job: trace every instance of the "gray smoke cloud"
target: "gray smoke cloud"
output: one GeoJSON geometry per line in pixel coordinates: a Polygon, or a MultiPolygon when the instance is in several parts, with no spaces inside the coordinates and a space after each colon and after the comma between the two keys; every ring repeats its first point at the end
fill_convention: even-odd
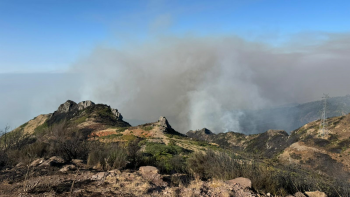
{"type": "Polygon", "coordinates": [[[277,106],[290,103],[319,100],[323,93],[328,93],[332,96],[345,95],[349,93],[350,53],[350,35],[321,34],[323,39],[311,39],[302,35],[295,38],[286,44],[278,47],[258,42],[252,42],[233,36],[181,37],[162,37],[149,42],[124,44],[122,47],[116,48],[101,46],[95,48],[90,55],[81,59],[73,66],[71,71],[81,74],[83,78],[82,93],[81,98],[109,104],[118,109],[124,117],[132,122],[152,122],[162,115],[167,117],[174,128],[183,133],[191,129],[198,129],[206,127],[216,132],[229,131],[241,132],[239,118],[244,114],[244,110],[253,110],[277,106]]]}

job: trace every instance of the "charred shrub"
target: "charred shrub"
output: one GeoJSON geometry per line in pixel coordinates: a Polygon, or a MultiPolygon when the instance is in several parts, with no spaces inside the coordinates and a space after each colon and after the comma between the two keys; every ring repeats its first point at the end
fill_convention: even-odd
{"type": "Polygon", "coordinates": [[[88,154],[88,158],[87,161],[88,165],[93,166],[106,170],[115,169],[119,169],[123,168],[127,165],[128,161],[127,159],[128,157],[126,148],[125,148],[120,144],[115,143],[113,144],[100,144],[93,150],[88,154]]]}

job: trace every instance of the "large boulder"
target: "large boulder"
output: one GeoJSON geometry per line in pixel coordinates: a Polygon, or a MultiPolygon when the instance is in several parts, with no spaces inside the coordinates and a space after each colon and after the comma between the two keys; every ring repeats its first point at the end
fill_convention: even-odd
{"type": "Polygon", "coordinates": [[[147,174],[158,174],[158,172],[159,172],[157,168],[152,166],[141,166],[139,169],[139,170],[142,175],[147,174]]]}
{"type": "Polygon", "coordinates": [[[243,188],[251,188],[252,186],[251,180],[247,178],[242,177],[238,177],[240,178],[237,178],[230,180],[227,181],[228,184],[232,184],[233,185],[238,184],[243,188]]]}
{"type": "Polygon", "coordinates": [[[327,197],[327,195],[323,192],[317,191],[313,191],[315,192],[305,192],[305,194],[309,197],[327,197]]]}
{"type": "Polygon", "coordinates": [[[143,166],[139,168],[139,172],[140,172],[143,178],[154,184],[158,186],[167,186],[167,183],[163,181],[161,175],[157,173],[159,172],[157,168],[152,166],[143,166]]]}

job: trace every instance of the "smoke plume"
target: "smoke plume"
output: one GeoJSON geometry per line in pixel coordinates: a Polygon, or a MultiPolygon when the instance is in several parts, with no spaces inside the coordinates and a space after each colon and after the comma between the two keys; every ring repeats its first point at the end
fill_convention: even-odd
{"type": "Polygon", "coordinates": [[[148,42],[127,44],[115,48],[102,46],[96,47],[88,57],[83,58],[73,66],[72,71],[80,73],[84,79],[82,99],[89,99],[102,103],[107,103],[118,109],[126,119],[133,121],[150,122],[156,121],[160,115],[166,116],[174,128],[183,133],[191,129],[198,129],[206,127],[216,132],[229,131],[241,132],[239,119],[245,111],[277,106],[290,103],[318,100],[325,92],[333,96],[349,94],[350,52],[350,37],[346,35],[333,35],[327,34],[327,39],[321,40],[308,40],[304,38],[299,38],[290,42],[295,44],[285,44],[278,47],[263,43],[247,41],[234,36],[200,37],[164,37],[148,42]]]}

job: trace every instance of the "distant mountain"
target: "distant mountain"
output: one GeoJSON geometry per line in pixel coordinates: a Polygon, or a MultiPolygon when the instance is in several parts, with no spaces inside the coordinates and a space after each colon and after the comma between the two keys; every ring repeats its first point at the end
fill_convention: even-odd
{"type": "MultiPolygon", "coordinates": [[[[261,133],[266,131],[270,129],[285,130],[289,133],[294,130],[310,122],[320,119],[322,108],[323,110],[323,105],[322,101],[315,101],[302,104],[269,109],[247,111],[241,116],[239,120],[240,124],[240,132],[247,134],[261,133]]],[[[327,104],[327,117],[334,117],[344,115],[350,113],[350,95],[345,96],[329,98],[327,104]]]]}

